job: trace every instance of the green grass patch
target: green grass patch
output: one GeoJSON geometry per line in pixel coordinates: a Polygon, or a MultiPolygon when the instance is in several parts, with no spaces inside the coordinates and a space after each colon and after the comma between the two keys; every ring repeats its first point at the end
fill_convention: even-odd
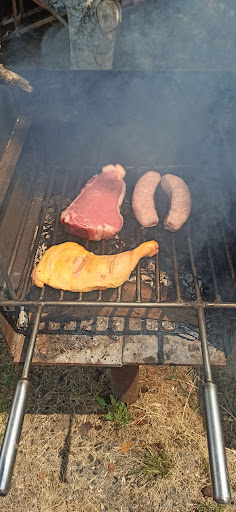
{"type": "Polygon", "coordinates": [[[109,402],[106,402],[102,397],[96,397],[97,402],[101,407],[107,411],[104,416],[105,420],[109,421],[113,421],[116,425],[118,427],[126,428],[128,424],[134,420],[126,404],[117,399],[114,395],[111,394],[109,402]]]}
{"type": "Polygon", "coordinates": [[[195,510],[195,512],[222,512],[226,509],[226,505],[222,505],[218,504],[211,500],[208,500],[206,503],[202,504],[199,505],[195,510]]]}
{"type": "Polygon", "coordinates": [[[152,448],[147,448],[144,453],[144,457],[140,471],[140,474],[147,475],[162,479],[167,478],[171,470],[172,464],[170,457],[168,453],[165,449],[161,449],[155,448],[155,450],[151,449],[152,448]]]}

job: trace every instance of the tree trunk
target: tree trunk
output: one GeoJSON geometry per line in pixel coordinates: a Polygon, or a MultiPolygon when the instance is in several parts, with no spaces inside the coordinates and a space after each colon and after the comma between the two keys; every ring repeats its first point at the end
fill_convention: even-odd
{"type": "Polygon", "coordinates": [[[95,0],[90,3],[84,0],[77,2],[74,0],[66,0],[66,4],[69,26],[70,47],[71,55],[71,65],[72,69],[77,69],[98,70],[96,69],[107,70],[112,69],[115,39],[118,25],[121,21],[121,8],[118,0],[95,0]]]}

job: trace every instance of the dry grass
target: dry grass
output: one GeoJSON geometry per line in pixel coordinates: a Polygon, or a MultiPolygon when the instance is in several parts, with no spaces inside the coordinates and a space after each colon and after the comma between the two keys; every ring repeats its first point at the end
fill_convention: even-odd
{"type": "MultiPolygon", "coordinates": [[[[154,512],[158,510],[168,512],[185,512],[211,510],[201,491],[203,487],[210,484],[207,444],[199,402],[202,375],[186,367],[141,367],[141,393],[139,399],[130,409],[134,420],[124,429],[116,430],[112,422],[105,422],[95,398],[110,387],[109,370],[94,368],[48,368],[32,368],[33,391],[24,424],[10,494],[1,500],[1,511],[60,512],[154,512]],[[164,449],[170,463],[170,470],[164,479],[139,471],[143,466],[147,450],[160,453],[164,449]],[[125,454],[120,448],[125,441],[132,442],[129,451],[125,454]]],[[[229,369],[215,372],[215,378],[219,387],[227,449],[227,456],[233,495],[236,491],[235,413],[236,409],[235,382],[229,369]]],[[[13,366],[2,341],[0,346],[1,354],[0,370],[1,414],[0,433],[3,433],[15,382],[21,370],[13,366]]],[[[236,510],[235,504],[226,508],[230,512],[236,510]]]]}

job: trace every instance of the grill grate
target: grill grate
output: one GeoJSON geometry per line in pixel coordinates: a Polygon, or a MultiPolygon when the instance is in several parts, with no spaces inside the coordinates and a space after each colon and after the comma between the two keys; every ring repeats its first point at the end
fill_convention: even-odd
{"type": "MultiPolygon", "coordinates": [[[[199,235],[194,232],[195,217],[187,223],[179,233],[173,233],[165,232],[160,224],[156,228],[140,229],[137,224],[132,213],[130,200],[133,185],[139,176],[137,170],[128,169],[129,178],[127,199],[123,207],[123,213],[125,221],[123,229],[119,236],[110,241],[92,242],[75,237],[64,232],[60,224],[60,216],[61,212],[80,190],[82,186],[93,173],[92,169],[85,169],[83,173],[61,171],[55,168],[50,171],[44,171],[44,194],[41,198],[40,212],[32,235],[31,241],[17,287],[16,296],[14,288],[14,269],[18,262],[18,254],[25,242],[24,237],[24,228],[30,221],[31,210],[35,203],[35,192],[39,186],[36,181],[33,186],[31,196],[26,202],[21,227],[16,238],[12,255],[6,269],[2,260],[0,266],[4,273],[5,281],[8,280],[8,298],[1,298],[0,306],[36,306],[40,303],[43,305],[72,307],[77,303],[84,306],[88,305],[94,307],[100,302],[107,306],[115,307],[118,302],[120,307],[170,308],[196,308],[200,305],[205,308],[236,308],[236,304],[233,300],[235,293],[235,266],[228,241],[227,226],[221,222],[217,226],[216,241],[220,248],[217,252],[217,259],[209,238],[204,246],[204,258],[202,263],[202,253],[197,250],[198,270],[195,256],[199,235]],[[42,291],[35,288],[30,291],[30,277],[37,254],[42,254],[44,249],[52,245],[66,241],[76,241],[97,254],[111,253],[132,249],[141,242],[154,238],[160,243],[160,253],[154,257],[152,273],[147,269],[148,261],[140,261],[136,268],[136,299],[128,302],[122,300],[122,287],[117,288],[116,300],[110,300],[108,290],[86,293],[76,293],[53,290],[46,286],[42,291]],[[142,300],[142,274],[143,266],[146,273],[150,275],[150,279],[154,292],[148,302],[142,300]],[[160,275],[161,269],[166,272],[173,284],[169,289],[167,297],[163,301],[160,275]],[[224,263],[224,269],[217,268],[217,260],[220,253],[224,263]],[[52,208],[52,203],[56,196],[56,207],[52,208]],[[45,224],[47,228],[45,237],[45,224]]],[[[139,174],[145,171],[140,169],[139,174]]]]}

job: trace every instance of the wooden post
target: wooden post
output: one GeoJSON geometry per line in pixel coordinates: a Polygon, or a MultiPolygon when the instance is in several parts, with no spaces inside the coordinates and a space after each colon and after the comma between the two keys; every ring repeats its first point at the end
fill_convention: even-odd
{"type": "Polygon", "coordinates": [[[19,28],[18,27],[18,16],[17,9],[16,0],[12,0],[12,9],[14,21],[15,29],[19,28]]]}
{"type": "Polygon", "coordinates": [[[111,384],[112,393],[119,399],[129,405],[133,403],[137,400],[139,392],[139,365],[127,365],[127,366],[111,368],[111,376],[112,386],[111,384]]]}
{"type": "Polygon", "coordinates": [[[19,6],[21,15],[23,15],[24,11],[24,0],[19,0],[19,6]]]}

